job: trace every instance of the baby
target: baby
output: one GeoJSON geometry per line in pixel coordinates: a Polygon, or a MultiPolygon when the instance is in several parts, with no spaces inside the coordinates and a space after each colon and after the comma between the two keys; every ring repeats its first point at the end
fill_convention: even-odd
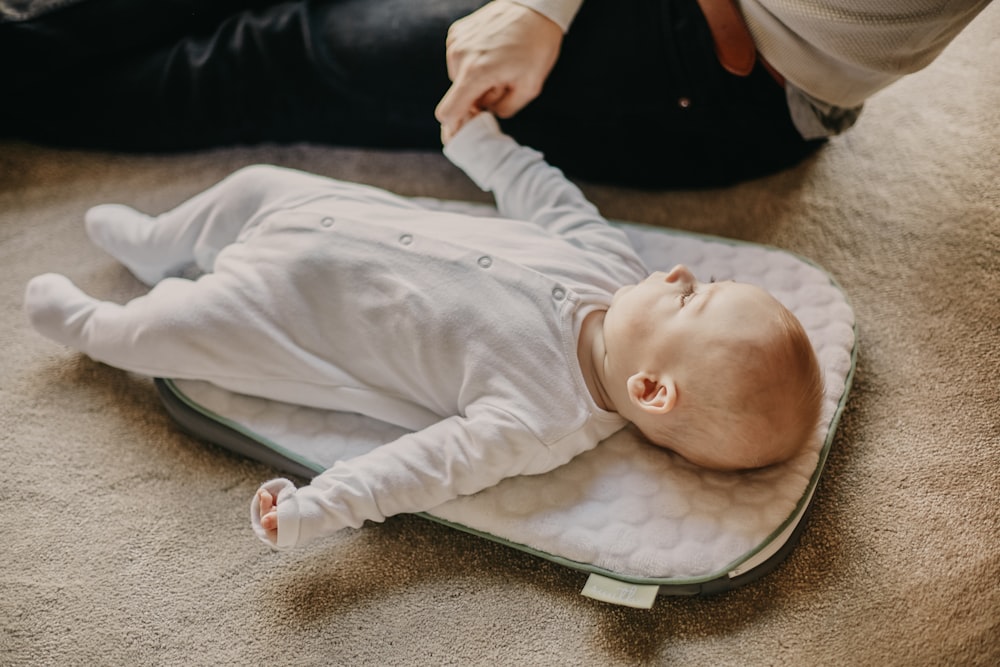
{"type": "Polygon", "coordinates": [[[28,283],[24,305],[32,325],[43,334],[109,365],[151,376],[204,380],[235,392],[314,407],[361,413],[413,431],[360,456],[337,463],[300,489],[282,478],[262,484],[250,506],[257,536],[279,549],[299,545],[341,529],[399,513],[426,511],[460,495],[475,493],[511,476],[542,473],[562,465],[631,422],[652,441],[697,464],[730,471],[785,461],[810,439],[818,423],[822,388],[814,352],[796,317],[766,292],[749,284],[698,281],[685,266],[649,274],[622,231],[608,224],[574,185],[533,151],[501,133],[494,117],[482,112],[446,140],[445,154],[481,187],[494,193],[502,219],[436,211],[382,190],[266,165],[245,168],[176,208],[155,218],[119,205],[97,206],[85,215],[88,235],[153,289],[123,306],[90,298],[62,275],[42,274],[28,283]],[[175,277],[193,262],[204,273],[196,280],[175,277]]]}

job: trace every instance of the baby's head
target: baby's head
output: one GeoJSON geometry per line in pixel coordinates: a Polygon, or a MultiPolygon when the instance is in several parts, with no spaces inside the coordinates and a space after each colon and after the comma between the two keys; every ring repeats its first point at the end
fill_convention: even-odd
{"type": "Polygon", "coordinates": [[[620,413],[635,424],[654,443],[674,451],[695,464],[715,469],[730,470],[762,467],[789,459],[813,436],[820,417],[823,389],[819,367],[812,347],[799,321],[769,293],[755,286],[730,281],[701,283],[681,264],[668,273],[656,272],[637,285],[624,287],[616,293],[604,321],[606,391],[620,413]]]}

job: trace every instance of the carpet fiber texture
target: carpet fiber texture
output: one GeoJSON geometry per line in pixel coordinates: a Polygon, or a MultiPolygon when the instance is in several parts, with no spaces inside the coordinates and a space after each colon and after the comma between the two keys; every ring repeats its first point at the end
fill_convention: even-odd
{"type": "Polygon", "coordinates": [[[141,285],[84,237],[82,213],[97,203],[122,202],[156,214],[245,165],[264,161],[378,185],[404,194],[486,202],[484,196],[438,153],[364,151],[305,145],[235,148],[165,156],[59,150],[14,142],[0,143],[0,481],[0,528],[5,540],[0,578],[0,664],[7,665],[919,665],[996,665],[1000,659],[1000,107],[1000,7],[990,6],[930,67],[872,98],[857,127],[793,170],[721,190],[668,192],[580,184],[608,217],[771,244],[808,256],[832,273],[851,298],[859,324],[860,350],[856,380],[801,542],[782,566],[761,581],[730,593],[703,599],[661,598],[649,612],[612,606],[579,596],[585,575],[418,518],[405,516],[337,535],[306,550],[275,554],[259,543],[248,528],[248,499],[274,471],[179,433],[163,412],[149,380],[102,366],[33,334],[21,311],[24,284],[38,272],[63,271],[93,295],[122,300],[142,293],[141,285]]]}

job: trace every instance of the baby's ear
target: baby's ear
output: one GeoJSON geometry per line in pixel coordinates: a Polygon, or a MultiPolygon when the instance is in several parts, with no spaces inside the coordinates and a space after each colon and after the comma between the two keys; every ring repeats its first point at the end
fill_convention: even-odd
{"type": "Polygon", "coordinates": [[[666,414],[676,405],[677,388],[673,379],[668,376],[656,376],[643,372],[638,372],[629,377],[627,381],[627,387],[629,398],[636,407],[650,414],[666,414]]]}

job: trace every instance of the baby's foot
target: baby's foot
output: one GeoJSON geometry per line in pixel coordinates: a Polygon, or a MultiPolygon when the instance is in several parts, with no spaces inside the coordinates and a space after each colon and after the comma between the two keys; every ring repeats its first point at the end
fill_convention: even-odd
{"type": "Polygon", "coordinates": [[[73,348],[79,348],[80,333],[89,316],[101,302],[84,293],[66,277],[59,274],[49,273],[37,276],[28,282],[25,293],[24,308],[31,324],[38,332],[55,341],[73,348]]]}
{"type": "Polygon", "coordinates": [[[93,207],[85,214],[86,231],[93,243],[107,252],[129,269],[132,274],[146,285],[152,286],[170,274],[176,268],[165,261],[167,253],[150,242],[150,234],[155,223],[155,219],[129,207],[117,204],[106,204],[93,207]]]}

